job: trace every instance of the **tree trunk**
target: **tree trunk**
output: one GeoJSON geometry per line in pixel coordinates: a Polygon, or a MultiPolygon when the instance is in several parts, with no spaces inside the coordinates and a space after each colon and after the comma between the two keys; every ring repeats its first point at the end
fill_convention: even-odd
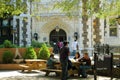
{"type": "Polygon", "coordinates": [[[88,48],[88,43],[87,45],[88,40],[87,35],[88,37],[88,32],[87,31],[88,27],[87,23],[88,19],[87,10],[87,4],[88,0],[82,0],[82,16],[83,30],[83,35],[82,33],[83,38],[83,42],[84,48],[83,52],[84,52],[88,51],[84,49],[87,48],[88,48]]]}
{"type": "MultiPolygon", "coordinates": [[[[100,39],[101,39],[100,31],[101,33],[100,26],[100,19],[97,17],[96,17],[93,22],[94,23],[93,28],[94,26],[94,30],[93,35],[96,37],[92,40],[94,40],[95,44],[100,44],[101,43],[100,39]]],[[[98,12],[100,8],[99,4],[100,6],[100,0],[97,0],[95,4],[96,4],[95,9],[94,7],[95,12],[98,12]]]]}

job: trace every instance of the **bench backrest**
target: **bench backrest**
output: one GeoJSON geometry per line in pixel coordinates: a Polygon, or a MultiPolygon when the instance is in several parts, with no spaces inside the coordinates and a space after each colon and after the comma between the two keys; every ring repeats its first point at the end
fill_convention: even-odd
{"type": "Polygon", "coordinates": [[[104,54],[103,55],[97,54],[95,54],[94,60],[95,58],[95,63],[96,69],[106,69],[111,70],[113,63],[113,55],[112,54],[108,55],[104,54]]]}

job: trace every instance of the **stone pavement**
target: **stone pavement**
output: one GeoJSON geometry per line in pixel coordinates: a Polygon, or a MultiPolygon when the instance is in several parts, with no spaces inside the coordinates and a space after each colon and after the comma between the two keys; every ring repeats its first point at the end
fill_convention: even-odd
{"type": "MultiPolygon", "coordinates": [[[[1,70],[0,73],[0,80],[60,80],[60,77],[56,77],[55,74],[56,73],[50,73],[50,75],[48,77],[44,76],[46,74],[44,72],[38,71],[34,71],[30,73],[23,73],[19,70],[1,70]]],[[[94,76],[92,75],[88,75],[88,78],[84,78],[84,79],[83,78],[75,77],[71,77],[67,80],[90,80],[94,80],[94,76]]],[[[97,80],[110,80],[110,78],[101,76],[99,76],[98,75],[97,80]]],[[[120,79],[113,78],[115,79],[112,80],[120,80],[120,79]]]]}

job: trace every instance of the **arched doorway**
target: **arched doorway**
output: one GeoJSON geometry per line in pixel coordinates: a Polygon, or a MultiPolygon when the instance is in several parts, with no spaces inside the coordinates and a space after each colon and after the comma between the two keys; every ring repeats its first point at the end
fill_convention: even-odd
{"type": "Polygon", "coordinates": [[[60,29],[58,30],[60,31],[56,31],[54,28],[54,30],[50,32],[50,36],[49,40],[50,38],[50,43],[53,47],[54,48],[53,52],[55,53],[59,53],[59,52],[60,48],[59,50],[57,43],[59,42],[57,41],[62,41],[62,42],[67,39],[66,32],[64,30],[60,29]]]}
{"type": "Polygon", "coordinates": [[[63,41],[67,39],[66,36],[66,32],[62,29],[61,29],[57,32],[54,28],[54,30],[50,32],[50,42],[54,42],[63,41]]]}

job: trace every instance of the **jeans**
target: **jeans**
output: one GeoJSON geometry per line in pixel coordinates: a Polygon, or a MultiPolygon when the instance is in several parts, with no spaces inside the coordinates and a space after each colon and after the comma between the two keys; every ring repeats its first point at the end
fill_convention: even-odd
{"type": "Polygon", "coordinates": [[[68,66],[68,59],[64,60],[59,60],[61,61],[62,71],[62,79],[60,80],[67,80],[68,74],[68,68],[67,70],[68,66]]]}
{"type": "Polygon", "coordinates": [[[73,50],[72,54],[71,55],[71,56],[75,56],[76,52],[76,50],[73,50]]]}
{"type": "Polygon", "coordinates": [[[91,68],[91,66],[84,65],[80,65],[80,72],[82,76],[83,77],[87,77],[87,75],[86,70],[91,68]]]}

